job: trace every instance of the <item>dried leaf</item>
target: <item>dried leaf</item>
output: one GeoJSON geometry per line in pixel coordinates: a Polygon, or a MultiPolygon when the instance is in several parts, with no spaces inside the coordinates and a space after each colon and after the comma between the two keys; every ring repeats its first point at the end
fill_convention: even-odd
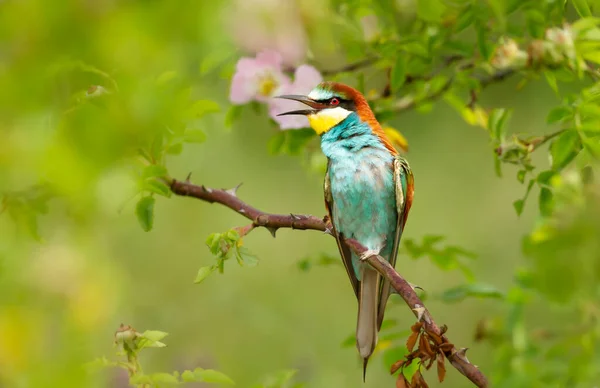
{"type": "Polygon", "coordinates": [[[390,373],[393,374],[401,368],[403,367],[406,360],[402,359],[397,361],[391,366],[390,373]]]}
{"type": "Polygon", "coordinates": [[[427,331],[427,334],[431,339],[434,343],[434,344],[439,346],[442,342],[443,343],[442,337],[433,332],[427,331]]]}
{"type": "Polygon", "coordinates": [[[444,352],[452,350],[454,347],[454,345],[453,344],[449,342],[446,342],[439,345],[440,350],[442,350],[444,352]]]}
{"type": "Polygon", "coordinates": [[[427,365],[426,364],[426,369],[429,370],[432,366],[434,362],[436,359],[435,355],[434,357],[430,358],[430,359],[427,365]]]}
{"type": "Polygon", "coordinates": [[[428,338],[424,335],[421,336],[422,340],[422,345],[420,346],[429,356],[433,358],[434,357],[436,352],[431,348],[428,338]]]}
{"type": "Polygon", "coordinates": [[[446,372],[445,365],[445,359],[443,355],[444,354],[438,354],[437,357],[437,371],[438,377],[440,384],[444,380],[446,372]]]}
{"type": "Polygon", "coordinates": [[[408,338],[406,344],[408,351],[412,352],[413,349],[416,343],[420,333],[419,331],[415,332],[413,331],[409,337],[408,338]]]}
{"type": "Polygon", "coordinates": [[[411,331],[414,332],[420,332],[421,328],[423,327],[423,323],[421,322],[416,322],[415,324],[411,326],[411,331]]]}
{"type": "Polygon", "coordinates": [[[445,324],[443,324],[440,328],[440,335],[444,335],[447,331],[448,330],[448,326],[445,324]]]}
{"type": "Polygon", "coordinates": [[[411,386],[414,388],[428,388],[428,385],[424,379],[420,371],[421,370],[417,370],[413,376],[411,380],[411,386]]]}
{"type": "Polygon", "coordinates": [[[402,373],[398,375],[398,377],[396,381],[396,388],[410,388],[411,386],[409,382],[407,381],[405,376],[402,373]]]}

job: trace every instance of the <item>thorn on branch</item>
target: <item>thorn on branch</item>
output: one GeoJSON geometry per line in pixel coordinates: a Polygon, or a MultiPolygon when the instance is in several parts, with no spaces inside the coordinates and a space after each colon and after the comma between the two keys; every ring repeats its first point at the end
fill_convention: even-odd
{"type": "Polygon", "coordinates": [[[418,304],[412,309],[416,314],[417,316],[417,321],[421,321],[426,311],[425,307],[418,304]]]}
{"type": "Polygon", "coordinates": [[[279,228],[271,227],[266,227],[266,228],[271,234],[273,238],[276,238],[276,233],[278,229],[279,228]]]}
{"type": "Polygon", "coordinates": [[[186,183],[190,183],[191,178],[192,174],[192,172],[189,172],[187,176],[185,181],[186,183]]]}
{"type": "Polygon", "coordinates": [[[237,192],[239,188],[240,188],[243,183],[244,182],[240,182],[239,184],[232,188],[227,190],[225,190],[225,192],[235,197],[237,197],[237,192]]]}

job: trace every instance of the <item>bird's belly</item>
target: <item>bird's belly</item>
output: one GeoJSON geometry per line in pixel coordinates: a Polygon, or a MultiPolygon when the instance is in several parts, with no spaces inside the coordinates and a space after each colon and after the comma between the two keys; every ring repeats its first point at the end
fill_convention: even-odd
{"type": "Polygon", "coordinates": [[[369,249],[376,250],[382,250],[382,254],[391,253],[397,221],[397,216],[392,166],[388,160],[380,158],[359,160],[351,159],[331,163],[329,172],[333,206],[332,212],[333,220],[336,230],[347,238],[353,238],[369,249]]]}

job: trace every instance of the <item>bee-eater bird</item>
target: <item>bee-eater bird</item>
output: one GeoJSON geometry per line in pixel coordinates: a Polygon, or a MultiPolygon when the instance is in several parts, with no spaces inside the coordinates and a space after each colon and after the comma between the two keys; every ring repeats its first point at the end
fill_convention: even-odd
{"type": "Polygon", "coordinates": [[[377,344],[377,334],[383,321],[385,306],[391,291],[390,284],[364,260],[371,255],[378,254],[395,266],[399,242],[412,202],[414,189],[412,172],[406,160],[400,156],[385,134],[363,95],[358,91],[346,85],[332,82],[322,82],[307,95],[286,95],[278,97],[301,102],[312,109],[285,112],[280,115],[306,115],[311,126],[321,138],[321,149],[329,161],[324,181],[325,203],[334,231],[341,256],[358,301],[358,314],[356,336],[358,351],[363,360],[363,378],[365,377],[368,360],[377,344]],[[345,238],[355,239],[369,250],[361,256],[353,252],[345,242],[345,238]]]}

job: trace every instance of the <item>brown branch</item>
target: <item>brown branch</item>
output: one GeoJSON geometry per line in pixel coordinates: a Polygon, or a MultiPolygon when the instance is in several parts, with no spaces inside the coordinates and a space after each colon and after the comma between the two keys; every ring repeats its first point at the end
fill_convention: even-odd
{"type": "MultiPolygon", "coordinates": [[[[427,332],[431,332],[441,337],[444,342],[450,342],[441,329],[434,321],[433,318],[410,284],[398,273],[390,263],[378,255],[371,255],[365,259],[369,264],[388,280],[393,287],[411,309],[419,321],[422,322],[427,332]]],[[[479,387],[487,387],[488,383],[487,379],[479,369],[474,365],[470,363],[466,357],[466,348],[459,350],[453,346],[443,351],[444,355],[458,371],[479,387]]],[[[345,239],[348,246],[357,254],[361,256],[367,252],[367,249],[354,239],[345,239]]]]}
{"type": "MultiPolygon", "coordinates": [[[[327,217],[321,218],[309,215],[296,215],[292,214],[286,215],[265,213],[247,204],[238,198],[236,194],[237,188],[228,190],[209,188],[192,184],[188,181],[169,180],[171,191],[176,195],[193,197],[211,203],[218,203],[227,207],[252,221],[250,225],[238,229],[246,234],[256,227],[264,227],[270,230],[273,235],[278,228],[286,228],[308,230],[315,230],[332,233],[327,217]]],[[[435,323],[431,315],[411,286],[391,265],[380,256],[374,255],[366,259],[371,266],[388,279],[393,287],[415,314],[419,320],[423,322],[427,330],[442,337],[444,341],[449,342],[445,335],[435,323]]],[[[466,349],[458,350],[454,346],[444,352],[445,356],[458,371],[479,387],[487,387],[488,383],[486,378],[479,369],[468,361],[465,355],[466,349]]],[[[357,241],[352,239],[345,240],[351,248],[360,255],[368,250],[357,241]]]]}
{"type": "Polygon", "coordinates": [[[272,214],[261,211],[247,204],[239,199],[236,194],[237,188],[227,190],[210,188],[194,185],[186,181],[170,180],[170,186],[171,190],[174,194],[192,197],[211,203],[218,203],[225,206],[252,221],[254,227],[265,227],[274,235],[278,228],[287,228],[305,230],[317,230],[330,233],[328,228],[326,219],[308,215],[296,215],[292,214],[286,215],[272,214]]]}

